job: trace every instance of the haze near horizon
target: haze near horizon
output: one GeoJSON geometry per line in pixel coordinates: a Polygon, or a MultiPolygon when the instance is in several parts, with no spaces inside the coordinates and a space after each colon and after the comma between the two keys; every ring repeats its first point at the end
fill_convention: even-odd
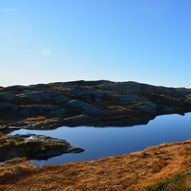
{"type": "Polygon", "coordinates": [[[1,78],[0,82],[0,86],[5,86],[19,84],[23,85],[61,81],[90,80],[99,80],[103,79],[115,81],[134,81],[156,85],[178,87],[190,87],[191,75],[190,77],[191,65],[191,11],[190,13],[191,3],[189,0],[162,0],[158,1],[154,0],[94,0],[90,1],[86,0],[69,0],[71,1],[61,0],[52,1],[50,0],[31,0],[27,1],[21,0],[0,0],[0,64],[1,68],[0,73],[1,78]]]}

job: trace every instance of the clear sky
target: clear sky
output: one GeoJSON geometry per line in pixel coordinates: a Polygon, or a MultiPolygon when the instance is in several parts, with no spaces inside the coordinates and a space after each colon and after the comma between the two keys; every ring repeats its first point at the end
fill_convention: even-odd
{"type": "Polygon", "coordinates": [[[104,79],[118,81],[136,81],[158,85],[171,86],[182,86],[191,87],[191,0],[0,0],[0,85],[4,86],[18,84],[26,84],[43,83],[59,81],[84,80],[95,80],[104,79]]]}

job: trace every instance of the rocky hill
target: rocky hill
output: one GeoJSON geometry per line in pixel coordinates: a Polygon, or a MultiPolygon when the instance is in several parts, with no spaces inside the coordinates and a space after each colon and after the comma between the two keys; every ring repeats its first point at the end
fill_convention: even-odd
{"type": "Polygon", "coordinates": [[[147,123],[151,119],[158,115],[165,114],[180,113],[182,114],[191,110],[191,89],[179,88],[170,88],[155,86],[133,82],[115,82],[101,80],[103,81],[79,81],[60,83],[41,84],[26,86],[20,86],[0,87],[0,124],[10,124],[13,126],[26,126],[29,128],[53,128],[61,125],[76,126],[80,125],[107,126],[127,126],[137,124],[147,123]]]}

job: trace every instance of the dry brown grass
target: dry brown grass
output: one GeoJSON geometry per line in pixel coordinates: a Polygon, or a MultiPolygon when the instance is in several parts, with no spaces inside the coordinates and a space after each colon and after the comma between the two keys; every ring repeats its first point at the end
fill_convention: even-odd
{"type": "Polygon", "coordinates": [[[172,176],[190,167],[191,163],[191,140],[188,141],[169,144],[165,144],[158,146],[149,148],[143,151],[133,153],[119,156],[115,156],[93,161],[70,163],[54,166],[49,166],[41,168],[36,168],[25,161],[18,162],[13,165],[9,162],[0,167],[0,172],[6,173],[6,171],[10,173],[10,166],[12,166],[11,173],[14,178],[2,179],[3,175],[0,173],[0,179],[1,183],[0,187],[0,191],[132,191],[139,190],[144,187],[159,181],[163,178],[172,176]],[[16,166],[22,166],[28,172],[21,176],[22,175],[17,176],[18,171],[16,166]]]}
{"type": "Polygon", "coordinates": [[[37,122],[42,120],[46,120],[48,118],[45,116],[40,116],[36,117],[29,117],[24,120],[24,121],[31,122],[36,122],[37,120],[37,122]]]}

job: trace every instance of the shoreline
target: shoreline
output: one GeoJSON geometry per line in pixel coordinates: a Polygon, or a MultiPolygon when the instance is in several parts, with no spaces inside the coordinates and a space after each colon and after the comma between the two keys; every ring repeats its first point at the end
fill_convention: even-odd
{"type": "MultiPolygon", "coordinates": [[[[168,88],[132,82],[90,81],[75,81],[77,82],[44,84],[28,86],[13,86],[0,89],[0,132],[2,137],[2,143],[7,139],[9,151],[4,143],[6,150],[14,154],[13,157],[7,157],[6,159],[25,156],[29,159],[28,155],[20,154],[24,147],[27,153],[33,152],[34,147],[29,147],[32,142],[24,140],[20,141],[18,136],[13,141],[7,134],[14,130],[23,128],[28,129],[41,130],[54,129],[65,125],[73,127],[78,126],[114,126],[116,127],[146,124],[151,120],[160,115],[169,114],[183,114],[191,111],[191,89],[177,88],[168,88]]],[[[39,168],[32,165],[24,159],[14,159],[5,161],[0,167],[0,190],[7,191],[7,190],[22,191],[31,190],[35,191],[42,190],[66,191],[103,190],[121,191],[129,189],[134,190],[141,189],[148,185],[156,182],[163,178],[171,176],[190,167],[188,165],[191,161],[191,140],[182,142],[170,143],[148,148],[146,150],[119,156],[113,156],[101,159],[82,162],[68,163],[62,165],[52,166],[53,165],[39,168]]],[[[40,137],[45,141],[40,141],[41,146],[38,155],[44,154],[44,142],[47,147],[45,150],[53,156],[69,151],[74,152],[82,152],[83,149],[72,147],[68,142],[47,137],[40,137]],[[60,151],[60,142],[63,149],[63,143],[66,150],[60,151]],[[53,150],[58,147],[57,154],[53,150]],[[57,145],[50,145],[53,141],[57,145]]]]}
{"type": "MultiPolygon", "coordinates": [[[[128,190],[136,191],[141,190],[149,185],[154,184],[161,180],[175,175],[190,168],[191,156],[191,140],[185,140],[187,141],[173,143],[163,144],[146,148],[145,150],[122,155],[107,157],[102,159],[80,162],[72,162],[60,165],[51,165],[39,168],[32,165],[23,159],[14,159],[5,163],[0,165],[0,183],[1,181],[0,189],[8,190],[30,190],[32,187],[34,191],[42,189],[59,191],[77,190],[81,191],[85,189],[88,190],[105,190],[109,189],[114,190],[128,190]],[[7,181],[6,177],[8,172],[10,173],[9,169],[12,169],[12,173],[15,179],[7,181]],[[17,176],[19,168],[23,169],[21,174],[17,176]],[[26,176],[21,176],[23,172],[26,176]],[[99,184],[97,184],[97,180],[99,180],[99,184]]],[[[9,173],[9,178],[12,176],[9,173]]]]}

